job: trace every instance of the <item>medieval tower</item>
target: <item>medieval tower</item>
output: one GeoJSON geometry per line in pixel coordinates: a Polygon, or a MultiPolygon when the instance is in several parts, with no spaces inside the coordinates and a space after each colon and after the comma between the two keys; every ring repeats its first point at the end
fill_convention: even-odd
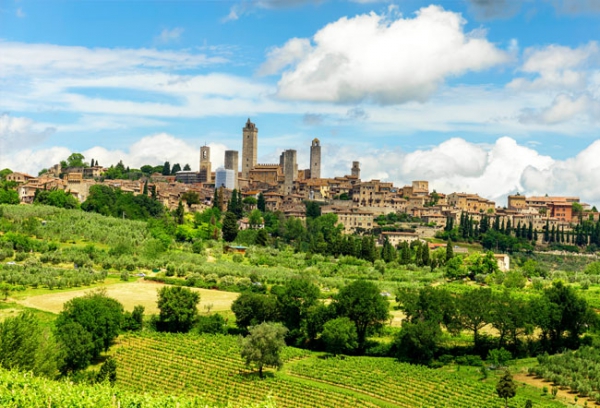
{"type": "Polygon", "coordinates": [[[354,161],[352,162],[351,175],[357,177],[359,180],[360,178],[360,165],[358,161],[354,161]]]}
{"type": "Polygon", "coordinates": [[[239,170],[238,151],[234,150],[225,150],[224,165],[225,169],[233,170],[234,174],[234,188],[239,191],[238,174],[239,170]]]}
{"type": "Polygon", "coordinates": [[[249,118],[243,130],[243,137],[242,160],[242,177],[248,180],[250,170],[257,165],[257,149],[258,143],[257,138],[258,130],[255,125],[249,118]]]}
{"type": "Polygon", "coordinates": [[[321,146],[318,138],[313,139],[310,151],[310,179],[317,179],[321,178],[321,146]]]}
{"type": "Polygon", "coordinates": [[[291,194],[294,183],[297,179],[298,170],[297,161],[297,151],[290,149],[283,152],[280,157],[280,163],[283,169],[284,179],[283,194],[287,195],[291,194]]]}
{"type": "Polygon", "coordinates": [[[210,151],[210,147],[205,145],[200,148],[200,164],[199,169],[200,177],[200,181],[206,183],[212,183],[211,176],[211,172],[210,151]]]}

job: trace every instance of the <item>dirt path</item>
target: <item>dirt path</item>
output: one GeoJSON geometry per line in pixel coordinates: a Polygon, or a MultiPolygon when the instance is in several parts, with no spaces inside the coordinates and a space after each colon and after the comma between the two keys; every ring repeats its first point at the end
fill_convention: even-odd
{"type": "MultiPolygon", "coordinates": [[[[522,373],[517,373],[512,377],[516,381],[521,382],[539,389],[541,394],[543,387],[547,387],[549,395],[551,395],[552,383],[548,381],[522,373]]],[[[559,388],[557,395],[557,398],[559,401],[567,403],[571,405],[575,404],[574,398],[577,394],[559,388]]],[[[584,406],[585,402],[587,401],[589,407],[592,407],[596,405],[595,402],[586,398],[579,397],[576,406],[584,406]]]]}

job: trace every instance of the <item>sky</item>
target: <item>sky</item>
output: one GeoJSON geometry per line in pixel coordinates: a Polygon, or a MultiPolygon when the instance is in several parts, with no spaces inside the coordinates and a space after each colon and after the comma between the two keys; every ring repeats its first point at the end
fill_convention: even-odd
{"type": "Polygon", "coordinates": [[[322,146],[322,177],[349,175],[352,161],[360,161],[362,179],[378,179],[402,186],[414,180],[429,180],[431,189],[446,193],[459,192],[477,193],[504,206],[507,194],[545,195],[576,195],[589,204],[600,204],[600,0],[368,0],[0,0],[0,167],[34,174],[77,151],[107,167],[120,161],[133,168],[146,164],[179,163],[198,170],[200,145],[210,145],[213,169],[223,164],[224,149],[241,150],[242,129],[248,117],[259,127],[258,163],[277,163],[283,149],[297,149],[299,168],[308,168],[310,141],[318,137],[322,146]]]}

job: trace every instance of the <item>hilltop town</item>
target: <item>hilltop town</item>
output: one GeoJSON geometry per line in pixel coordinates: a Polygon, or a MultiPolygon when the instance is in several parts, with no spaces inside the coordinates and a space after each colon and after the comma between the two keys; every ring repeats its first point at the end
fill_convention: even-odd
{"type": "MultiPolygon", "coordinates": [[[[151,195],[170,210],[176,209],[180,201],[188,201],[191,193],[198,198],[184,207],[187,211],[200,211],[214,205],[213,201],[220,197],[218,204],[224,211],[233,190],[239,191],[243,198],[262,196],[265,211],[280,211],[287,217],[305,218],[307,200],[320,202],[322,214],[335,213],[346,234],[371,232],[377,225],[376,220],[391,213],[404,214],[412,219],[418,219],[423,227],[412,231],[388,231],[384,233],[393,245],[423,237],[431,237],[450,223],[456,227],[466,217],[477,225],[483,216],[495,218],[499,223],[542,231],[550,229],[569,233],[582,219],[598,222],[600,215],[596,208],[581,202],[579,197],[509,195],[505,206],[479,196],[476,192],[445,192],[430,191],[428,181],[418,180],[409,185],[400,187],[388,182],[361,179],[360,162],[349,163],[349,174],[328,178],[321,177],[321,141],[315,137],[310,146],[310,164],[308,169],[299,169],[296,150],[288,149],[281,153],[279,163],[262,164],[257,162],[259,141],[257,127],[249,118],[242,130],[241,163],[239,152],[235,150],[225,150],[223,167],[212,170],[210,146],[200,146],[199,171],[192,171],[187,164],[182,171],[179,164],[161,172],[154,172],[162,166],[139,172],[135,179],[114,179],[115,166],[104,168],[92,159],[90,165],[72,166],[57,164],[36,177],[15,171],[4,178],[18,184],[19,202],[31,205],[38,190],[64,190],[81,202],[86,201],[91,186],[101,184],[120,189],[124,192],[151,195]]],[[[125,166],[120,162],[116,167],[125,172],[125,166]]],[[[241,225],[248,220],[240,220],[241,225]]]]}

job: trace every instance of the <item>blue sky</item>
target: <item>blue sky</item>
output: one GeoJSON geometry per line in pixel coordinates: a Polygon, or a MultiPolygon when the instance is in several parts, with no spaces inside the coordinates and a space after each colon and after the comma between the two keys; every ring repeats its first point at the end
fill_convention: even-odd
{"type": "Polygon", "coordinates": [[[324,177],[348,174],[352,160],[360,160],[364,178],[378,178],[402,185],[414,179],[428,179],[436,190],[477,192],[503,205],[507,193],[578,195],[590,203],[600,203],[600,144],[597,140],[600,128],[600,0],[462,0],[429,2],[404,0],[378,1],[374,0],[120,1],[1,0],[0,5],[0,167],[34,173],[78,151],[107,165],[121,160],[132,167],[169,161],[198,167],[199,146],[207,143],[212,147],[213,168],[222,163],[224,149],[241,149],[241,129],[249,116],[259,127],[259,162],[276,162],[281,149],[297,148],[300,167],[307,166],[310,140],[318,136],[324,148],[324,177]]]}

